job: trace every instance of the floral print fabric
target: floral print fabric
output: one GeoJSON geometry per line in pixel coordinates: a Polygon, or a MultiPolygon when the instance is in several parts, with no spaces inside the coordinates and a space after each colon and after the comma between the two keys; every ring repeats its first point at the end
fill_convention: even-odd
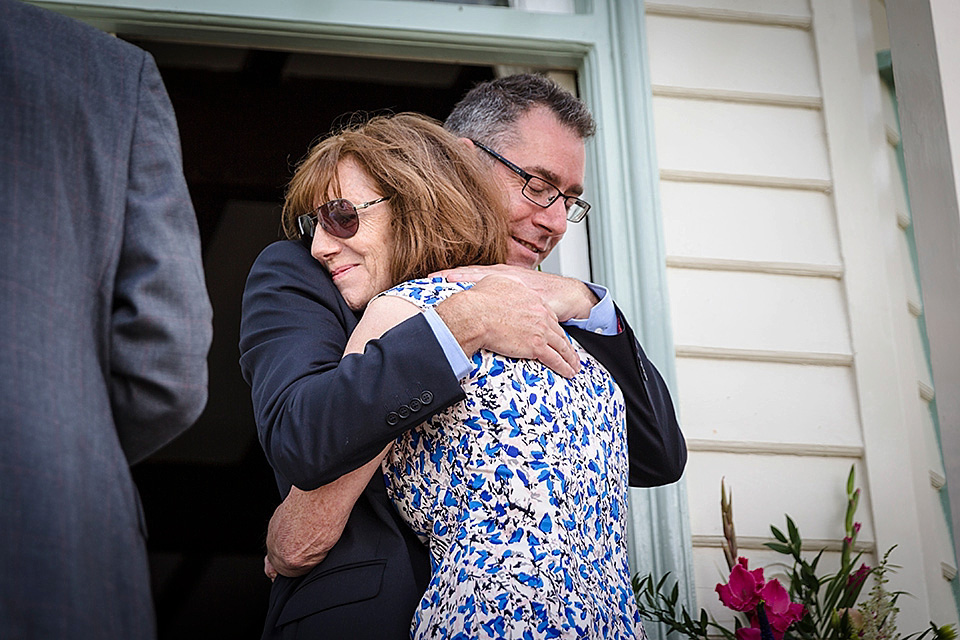
{"type": "MultiPolygon", "coordinates": [[[[630,582],[625,539],[628,465],[625,435],[625,409],[621,392],[605,369],[572,340],[580,355],[581,371],[569,381],[535,361],[510,359],[483,350],[473,356],[474,368],[462,382],[467,398],[400,438],[383,463],[388,493],[402,515],[429,548],[432,562],[432,579],[411,624],[413,638],[465,640],[475,638],[645,638],[630,582]]],[[[402,296],[424,309],[472,285],[436,279],[406,282],[380,295],[402,296]]]]}

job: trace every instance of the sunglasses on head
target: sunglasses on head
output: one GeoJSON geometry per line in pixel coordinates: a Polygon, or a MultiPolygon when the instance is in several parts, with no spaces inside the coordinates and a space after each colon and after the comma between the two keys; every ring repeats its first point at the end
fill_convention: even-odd
{"type": "Polygon", "coordinates": [[[375,200],[355,205],[350,201],[342,198],[334,199],[319,206],[313,211],[299,216],[297,220],[301,238],[306,237],[313,238],[318,223],[324,231],[332,236],[342,239],[349,239],[357,233],[359,226],[359,218],[358,211],[388,200],[390,197],[382,197],[375,200]]]}

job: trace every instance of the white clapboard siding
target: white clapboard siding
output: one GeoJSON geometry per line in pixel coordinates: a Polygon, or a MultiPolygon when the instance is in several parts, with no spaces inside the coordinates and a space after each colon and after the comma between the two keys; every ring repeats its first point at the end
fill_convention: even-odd
{"type": "Polygon", "coordinates": [[[884,91],[881,97],[881,105],[885,130],[888,139],[895,147],[900,138],[896,104],[895,97],[891,92],[884,91]]]}
{"type": "Polygon", "coordinates": [[[869,8],[826,0],[655,0],[645,3],[670,303],[676,352],[677,402],[691,454],[686,473],[698,600],[720,619],[730,614],[718,602],[713,586],[727,573],[720,550],[719,483],[722,476],[733,489],[737,531],[754,566],[769,566],[782,558],[761,548],[772,524],[782,525],[784,512],[795,517],[805,540],[824,543],[833,562],[843,536],[844,484],[851,464],[856,464],[862,496],[857,520],[863,523],[860,542],[873,564],[875,540],[902,545],[892,559],[906,564],[894,580],[925,600],[903,607],[902,620],[910,626],[936,613],[938,623],[955,620],[948,579],[956,579],[952,544],[942,507],[943,465],[929,402],[934,394],[922,338],[922,302],[909,245],[911,220],[897,157],[900,135],[892,96],[881,93],[868,56],[856,53],[874,30],[877,43],[888,43],[882,1],[868,0],[869,8]]]}
{"type": "Polygon", "coordinates": [[[655,96],[653,101],[658,154],[661,171],[670,171],[762,176],[773,178],[828,182],[831,177],[822,120],[818,111],[809,109],[685,99],[655,96]]]}
{"type": "Polygon", "coordinates": [[[890,44],[885,7],[885,0],[869,0],[870,25],[872,29],[875,51],[890,51],[890,44]]]}
{"type": "Polygon", "coordinates": [[[906,230],[911,223],[911,217],[910,210],[902,180],[902,174],[899,164],[897,150],[895,146],[888,145],[888,151],[887,155],[889,171],[890,192],[893,194],[893,212],[895,223],[903,229],[906,230]]]}
{"type": "Polygon", "coordinates": [[[902,233],[897,236],[897,241],[900,257],[900,265],[904,275],[904,283],[906,291],[906,302],[908,310],[916,316],[922,311],[922,299],[921,292],[914,265],[910,243],[906,233],[902,233]]]}
{"type": "Polygon", "coordinates": [[[645,5],[648,15],[674,15],[704,17],[721,20],[752,21],[768,24],[785,24],[799,26],[809,26],[811,14],[808,0],[649,0],[645,5]]]}
{"type": "MultiPolygon", "coordinates": [[[[725,479],[726,486],[733,491],[736,528],[739,536],[769,538],[769,524],[783,524],[785,512],[801,525],[804,538],[840,541],[843,536],[843,520],[846,507],[845,485],[853,459],[804,456],[753,454],[748,459],[736,454],[706,452],[698,454],[695,465],[688,465],[686,472],[693,536],[722,536],[722,527],[718,512],[721,479],[725,479]]],[[[858,521],[862,521],[861,540],[873,540],[869,495],[861,495],[858,521]]],[[[864,477],[857,462],[858,476],[864,477]]]]}
{"type": "Polygon", "coordinates": [[[677,359],[678,394],[684,433],[692,449],[741,447],[745,453],[764,449],[812,452],[822,449],[828,454],[858,453],[863,444],[858,424],[858,405],[852,371],[849,367],[688,358],[677,359]]]}
{"type": "Polygon", "coordinates": [[[921,326],[914,317],[910,317],[909,320],[912,351],[914,358],[914,364],[921,395],[926,396],[927,401],[932,398],[933,386],[933,382],[926,354],[926,350],[923,339],[921,326]]]}
{"type": "Polygon", "coordinates": [[[835,354],[849,354],[851,350],[845,312],[845,301],[840,283],[833,279],[797,277],[750,273],[723,272],[689,269],[671,269],[668,273],[675,341],[676,345],[694,345],[731,349],[765,350],[835,354]]]}
{"type": "Polygon", "coordinates": [[[789,27],[771,27],[764,25],[695,20],[666,16],[651,16],[648,21],[647,34],[650,45],[665,53],[651,61],[651,80],[655,95],[701,96],[741,100],[749,98],[776,102],[792,100],[801,105],[818,106],[820,94],[812,40],[808,31],[789,27]],[[698,45],[690,46],[690,38],[698,45]],[[733,41],[739,46],[728,46],[733,41]]]}
{"type": "Polygon", "coordinates": [[[931,476],[931,488],[938,490],[942,487],[945,480],[945,474],[940,446],[936,434],[936,430],[933,420],[933,414],[930,410],[929,402],[921,397],[917,398],[923,429],[922,431],[928,467],[931,476]]]}
{"type": "Polygon", "coordinates": [[[816,265],[820,272],[840,274],[841,266],[832,201],[827,193],[733,185],[661,181],[660,192],[667,254],[678,261],[688,258],[802,265],[816,265]]]}

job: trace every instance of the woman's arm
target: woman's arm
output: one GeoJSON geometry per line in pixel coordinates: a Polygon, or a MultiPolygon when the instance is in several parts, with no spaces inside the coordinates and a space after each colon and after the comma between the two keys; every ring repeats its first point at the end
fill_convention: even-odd
{"type": "MultiPolygon", "coordinates": [[[[294,487],[270,519],[267,535],[267,560],[265,571],[272,580],[271,568],[277,573],[292,577],[302,575],[321,562],[340,537],[354,505],[390,448],[392,443],[370,462],[330,483],[311,491],[302,491],[294,487]]],[[[384,296],[371,302],[348,342],[344,354],[362,353],[366,343],[419,312],[412,303],[398,297],[384,296]]]]}

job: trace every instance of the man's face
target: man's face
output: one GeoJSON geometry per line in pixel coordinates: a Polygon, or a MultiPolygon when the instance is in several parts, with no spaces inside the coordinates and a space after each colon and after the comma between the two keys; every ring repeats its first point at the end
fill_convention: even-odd
{"type": "MultiPolygon", "coordinates": [[[[542,178],[557,186],[564,195],[582,195],[585,170],[585,144],[576,132],[564,126],[544,107],[536,107],[517,119],[516,128],[519,134],[516,143],[494,150],[529,173],[542,178]]],[[[547,256],[564,234],[567,226],[565,202],[561,196],[546,209],[527,199],[521,191],[525,180],[497,161],[494,171],[508,197],[511,235],[508,251],[507,264],[534,268],[547,256]]]]}

